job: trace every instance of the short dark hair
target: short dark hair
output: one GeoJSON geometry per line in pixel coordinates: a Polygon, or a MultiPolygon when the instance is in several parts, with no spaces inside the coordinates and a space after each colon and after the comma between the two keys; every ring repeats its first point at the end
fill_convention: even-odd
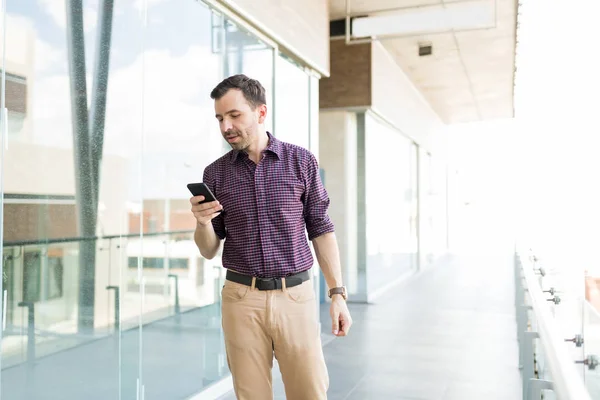
{"type": "Polygon", "coordinates": [[[220,82],[212,91],[210,95],[212,99],[217,100],[221,98],[231,89],[237,89],[242,91],[244,97],[253,109],[261,105],[266,104],[266,92],[264,88],[258,80],[252,79],[243,74],[238,74],[229,77],[220,82]]]}

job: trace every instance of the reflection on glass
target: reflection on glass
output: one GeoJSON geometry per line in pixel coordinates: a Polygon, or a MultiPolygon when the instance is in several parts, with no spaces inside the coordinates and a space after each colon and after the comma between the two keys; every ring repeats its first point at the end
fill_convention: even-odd
{"type": "MultiPolygon", "coordinates": [[[[269,111],[265,123],[266,130],[272,129],[273,123],[274,106],[273,101],[273,81],[274,79],[273,68],[274,49],[258,39],[241,27],[226,18],[224,24],[223,46],[226,50],[227,55],[223,60],[223,76],[225,77],[237,74],[244,74],[251,78],[259,80],[265,89],[267,105],[269,111]]],[[[228,152],[230,149],[229,145],[225,143],[225,148],[228,152]]]]}
{"type": "Polygon", "coordinates": [[[309,76],[305,73],[301,67],[280,53],[276,61],[276,85],[275,85],[277,104],[277,110],[275,122],[276,132],[273,133],[281,140],[309,149],[309,138],[310,134],[309,127],[310,121],[309,76]]]}
{"type": "Polygon", "coordinates": [[[420,201],[419,208],[419,268],[425,268],[434,262],[434,215],[432,171],[432,159],[430,153],[419,147],[419,166],[420,164],[419,179],[420,183],[419,190],[420,201]]]}
{"type": "Polygon", "coordinates": [[[416,267],[417,243],[417,220],[416,216],[417,206],[417,178],[416,161],[412,142],[400,134],[367,115],[366,120],[366,213],[367,249],[367,283],[369,292],[376,290],[416,267]],[[383,202],[390,205],[384,207],[383,202]]]}
{"type": "Polygon", "coordinates": [[[219,290],[224,279],[219,260],[203,260],[192,239],[195,222],[189,210],[187,183],[201,181],[204,167],[228,150],[219,132],[210,91],[227,73],[242,72],[259,79],[271,94],[273,85],[273,50],[227,20],[227,35],[222,18],[199,1],[161,2],[144,1],[114,2],[112,11],[102,6],[102,0],[84,0],[81,8],[65,0],[7,0],[4,90],[8,112],[9,147],[4,153],[4,239],[2,251],[3,283],[6,313],[2,339],[2,399],[132,399],[142,392],[145,399],[186,398],[228,374],[220,330],[219,290]]]}

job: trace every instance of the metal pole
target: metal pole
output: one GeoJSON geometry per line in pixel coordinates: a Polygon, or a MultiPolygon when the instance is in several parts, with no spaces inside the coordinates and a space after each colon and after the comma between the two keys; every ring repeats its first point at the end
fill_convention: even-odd
{"type": "Polygon", "coordinates": [[[31,368],[34,364],[36,355],[35,354],[35,321],[34,302],[21,302],[17,305],[20,307],[28,307],[28,331],[27,338],[28,336],[27,351],[27,363],[31,368]]]}
{"type": "Polygon", "coordinates": [[[169,274],[168,277],[173,278],[174,278],[175,286],[175,313],[178,314],[180,313],[179,290],[178,292],[178,275],[174,274],[169,274]]]}
{"type": "Polygon", "coordinates": [[[118,333],[120,329],[120,288],[117,286],[107,286],[106,289],[109,290],[114,290],[114,321],[115,331],[118,333]]]}
{"type": "MultiPolygon", "coordinates": [[[[68,57],[69,63],[72,115],[77,210],[79,235],[85,237],[95,237],[97,206],[91,159],[88,123],[85,50],[83,23],[83,9],[81,0],[68,0],[66,4],[68,57]]],[[[95,256],[96,251],[95,240],[85,240],[80,242],[79,253],[79,289],[78,312],[78,332],[87,333],[93,331],[95,298],[95,256]]]]}

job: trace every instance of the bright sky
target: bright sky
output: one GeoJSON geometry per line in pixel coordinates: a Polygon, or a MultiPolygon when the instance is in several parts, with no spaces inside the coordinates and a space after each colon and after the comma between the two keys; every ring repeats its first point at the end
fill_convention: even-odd
{"type": "Polygon", "coordinates": [[[600,25],[596,22],[600,14],[600,0],[521,0],[520,21],[515,97],[516,119],[509,121],[498,121],[450,128],[450,146],[453,161],[466,185],[465,194],[478,205],[476,209],[483,217],[479,221],[503,221],[505,230],[512,229],[529,240],[541,242],[546,250],[566,254],[577,253],[586,269],[598,269],[599,261],[595,253],[600,237],[600,120],[600,58],[595,50],[597,40],[600,36],[600,25]]]}

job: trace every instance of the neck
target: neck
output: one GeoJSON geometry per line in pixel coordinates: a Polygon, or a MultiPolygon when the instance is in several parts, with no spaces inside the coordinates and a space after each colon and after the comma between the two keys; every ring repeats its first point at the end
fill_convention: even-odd
{"type": "Polygon", "coordinates": [[[251,160],[258,164],[262,158],[262,154],[267,147],[268,146],[269,138],[265,130],[262,130],[258,133],[256,142],[250,145],[245,151],[248,155],[251,160]]]}

